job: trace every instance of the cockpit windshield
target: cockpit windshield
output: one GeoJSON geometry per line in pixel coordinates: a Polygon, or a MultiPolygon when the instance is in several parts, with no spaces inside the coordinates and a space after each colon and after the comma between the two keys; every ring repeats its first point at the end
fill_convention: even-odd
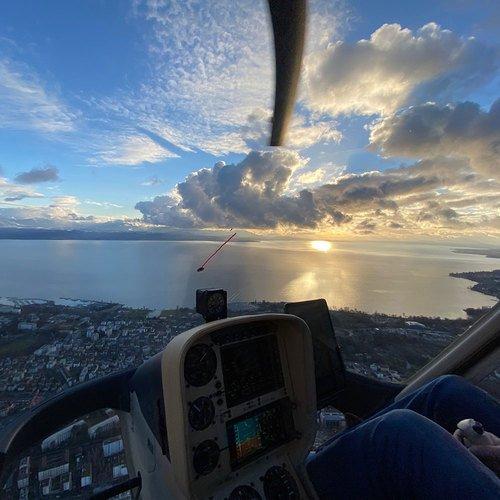
{"type": "MultiPolygon", "coordinates": [[[[500,297],[500,95],[498,9],[493,2],[437,2],[297,1],[284,18],[278,17],[285,2],[263,0],[78,2],[3,1],[0,23],[0,430],[51,397],[89,381],[138,366],[158,353],[180,333],[220,317],[285,312],[285,304],[325,298],[323,322],[315,321],[330,340],[315,346],[315,356],[325,355],[325,388],[329,388],[329,350],[341,359],[331,373],[348,372],[389,384],[403,384],[495,305],[500,297]],[[208,294],[197,310],[197,290],[224,290],[225,294],[208,294]]],[[[32,498],[65,490],[84,495],[92,483],[113,484],[128,476],[118,415],[108,409],[84,418],[26,455],[9,487],[32,498]],[[25,484],[21,481],[26,468],[39,475],[25,484]],[[62,464],[70,464],[61,474],[45,473],[62,464]],[[87,441],[78,437],[83,425],[87,441]],[[101,478],[95,473],[106,462],[101,478]]],[[[250,345],[261,364],[245,365],[245,343],[220,348],[232,381],[234,405],[251,397],[242,388],[250,378],[263,394],[284,385],[281,372],[266,371],[267,357],[279,352],[275,337],[250,345]]],[[[268,445],[240,451],[239,433],[255,435],[264,414],[232,419],[232,463],[241,465],[268,445]]],[[[498,367],[483,380],[486,388],[499,383],[498,367]]]]}

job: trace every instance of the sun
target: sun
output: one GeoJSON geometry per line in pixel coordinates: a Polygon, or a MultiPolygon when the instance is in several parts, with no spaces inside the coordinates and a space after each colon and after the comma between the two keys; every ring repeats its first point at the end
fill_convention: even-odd
{"type": "Polygon", "coordinates": [[[327,252],[331,250],[332,246],[330,242],[322,240],[315,240],[310,242],[310,244],[311,248],[317,251],[323,252],[327,252]]]}

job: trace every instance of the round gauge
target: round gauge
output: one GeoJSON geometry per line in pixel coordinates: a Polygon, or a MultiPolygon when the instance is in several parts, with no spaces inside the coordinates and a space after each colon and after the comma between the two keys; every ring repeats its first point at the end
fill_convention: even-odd
{"type": "Polygon", "coordinates": [[[211,400],[207,397],[202,396],[198,398],[191,404],[189,409],[188,416],[189,422],[192,428],[196,430],[202,430],[206,428],[212,424],[215,414],[215,408],[211,400]]]}
{"type": "Polygon", "coordinates": [[[291,500],[298,500],[300,497],[299,490],[296,482],[292,475],[284,467],[278,466],[274,466],[269,468],[264,477],[263,482],[265,496],[267,500],[280,500],[284,499],[291,500]]]}
{"type": "Polygon", "coordinates": [[[261,500],[262,498],[258,491],[250,486],[246,485],[242,485],[237,487],[233,490],[229,496],[229,500],[261,500]]]}
{"type": "Polygon", "coordinates": [[[207,297],[207,312],[211,315],[215,316],[221,314],[225,310],[226,302],[224,295],[221,293],[214,293],[207,297]]]}
{"type": "Polygon", "coordinates": [[[196,344],[187,351],[184,363],[184,375],[186,380],[190,385],[198,387],[205,385],[214,377],[217,366],[217,359],[215,353],[210,346],[203,344],[196,344]]]}
{"type": "Polygon", "coordinates": [[[206,475],[213,471],[216,467],[218,465],[220,452],[218,445],[214,440],[205,440],[196,447],[193,457],[193,466],[196,472],[200,475],[206,475]]]}

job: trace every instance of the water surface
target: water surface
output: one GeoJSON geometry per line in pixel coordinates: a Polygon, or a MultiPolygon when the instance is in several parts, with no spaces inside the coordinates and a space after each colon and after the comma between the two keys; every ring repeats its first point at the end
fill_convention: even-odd
{"type": "Polygon", "coordinates": [[[491,270],[499,267],[499,261],[482,256],[453,253],[451,247],[402,243],[348,242],[332,243],[328,251],[322,244],[317,251],[307,242],[278,241],[253,243],[231,243],[212,261],[203,273],[195,272],[200,264],[219,244],[211,242],[120,241],[27,241],[1,240],[0,245],[0,296],[51,299],[65,297],[114,301],[135,307],[163,308],[181,305],[194,306],[195,288],[220,287],[226,288],[232,301],[266,300],[271,301],[291,301],[325,297],[332,308],[350,307],[369,312],[377,311],[394,314],[416,314],[447,317],[464,317],[463,308],[489,306],[495,303],[494,298],[469,290],[472,282],[447,276],[452,272],[491,270]]]}

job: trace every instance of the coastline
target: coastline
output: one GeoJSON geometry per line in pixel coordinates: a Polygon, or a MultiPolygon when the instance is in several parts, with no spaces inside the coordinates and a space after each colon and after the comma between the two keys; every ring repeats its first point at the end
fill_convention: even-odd
{"type": "MultiPolygon", "coordinates": [[[[472,290],[489,296],[495,297],[500,300],[500,269],[490,271],[464,272],[450,273],[449,276],[468,280],[477,283],[469,288],[472,290]]],[[[480,255],[482,255],[488,258],[500,258],[500,249],[453,249],[453,253],[480,255]]]]}

